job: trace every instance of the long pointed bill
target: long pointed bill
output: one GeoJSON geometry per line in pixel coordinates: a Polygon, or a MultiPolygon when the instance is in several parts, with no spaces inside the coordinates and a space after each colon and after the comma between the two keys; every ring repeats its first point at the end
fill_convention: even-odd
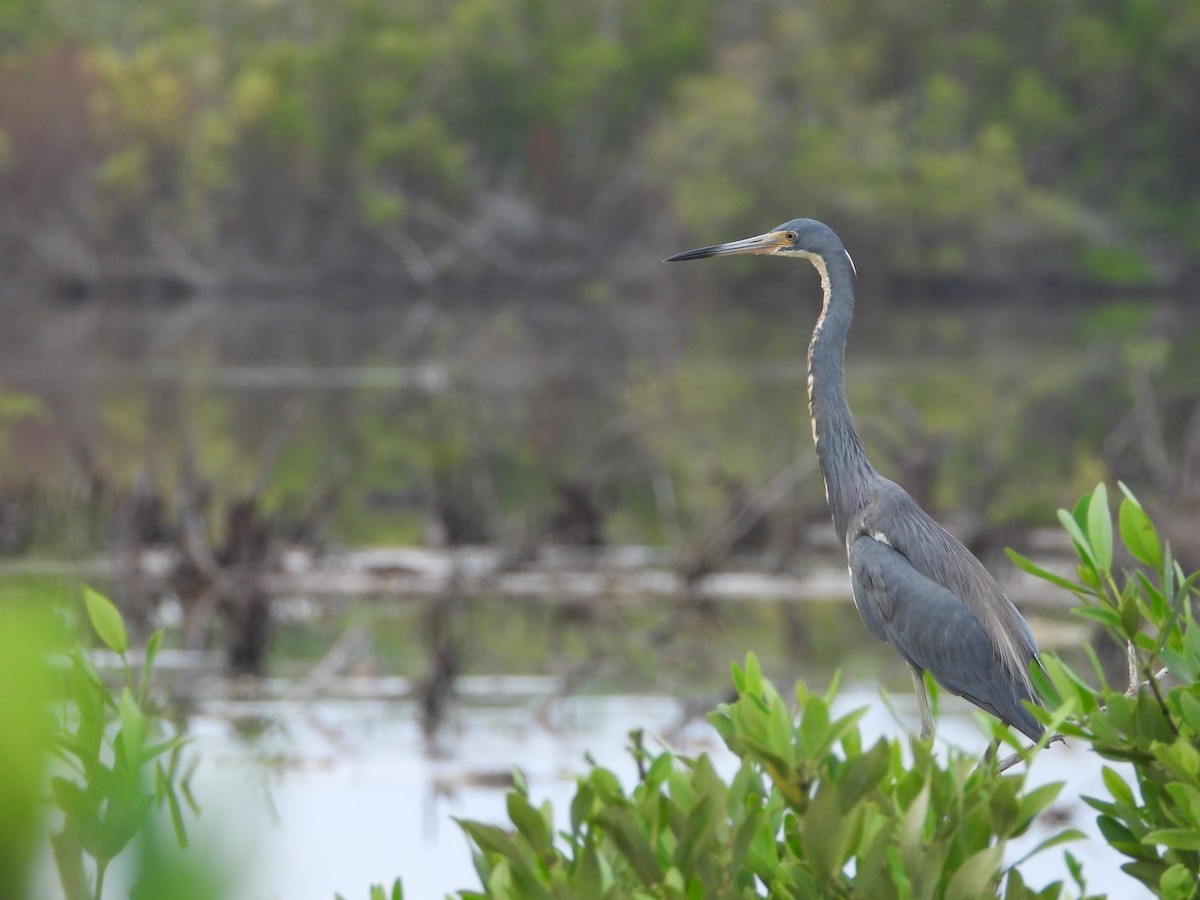
{"type": "Polygon", "coordinates": [[[769,254],[789,245],[785,231],[773,231],[761,235],[727,243],[710,246],[687,251],[671,256],[666,261],[678,261],[739,254],[769,254]]]}

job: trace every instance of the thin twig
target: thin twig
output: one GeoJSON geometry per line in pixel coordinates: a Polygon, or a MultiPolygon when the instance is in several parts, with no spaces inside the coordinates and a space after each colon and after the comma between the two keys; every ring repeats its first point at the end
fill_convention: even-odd
{"type": "MultiPolygon", "coordinates": [[[[1024,756],[1022,752],[1017,752],[1001,760],[998,765],[998,772],[1003,772],[1014,766],[1023,760],[1024,756]]],[[[1067,746],[1065,736],[1060,733],[1056,733],[1051,737],[1047,743],[1047,747],[1057,742],[1061,742],[1067,746]]]]}

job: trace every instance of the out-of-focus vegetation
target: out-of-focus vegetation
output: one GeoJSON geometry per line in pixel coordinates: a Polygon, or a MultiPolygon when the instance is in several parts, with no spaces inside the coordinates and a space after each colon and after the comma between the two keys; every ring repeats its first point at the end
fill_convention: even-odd
{"type": "Polygon", "coordinates": [[[1087,279],[1108,284],[1177,282],[1196,271],[1200,187],[1193,151],[1200,142],[1200,17],[1190,0],[984,4],[815,2],[687,0],[587,0],[567,7],[539,0],[209,2],[7,3],[0,20],[0,257],[6,265],[81,280],[166,276],[189,283],[268,280],[307,283],[320,276],[403,275],[422,285],[446,276],[574,279],[612,273],[611,253],[674,225],[710,238],[739,235],[801,212],[830,220],[890,278],[1087,279]]]}
{"type": "MultiPolygon", "coordinates": [[[[535,302],[497,311],[324,309],[319,303],[222,308],[124,306],[94,325],[90,309],[58,310],[22,326],[64,336],[47,349],[14,348],[9,360],[53,369],[53,378],[0,395],[0,551],[5,555],[136,551],[144,545],[182,546],[199,521],[208,529],[201,541],[225,561],[249,560],[234,544],[234,513],[254,511],[269,548],[253,558],[271,568],[282,544],[369,543],[494,544],[512,548],[512,566],[529,560],[541,544],[648,544],[668,548],[684,577],[701,576],[743,550],[770,566],[796,571],[810,555],[800,543],[811,526],[827,530],[827,512],[805,415],[803,347],[815,316],[814,284],[791,284],[804,267],[764,261],[783,278],[787,300],[760,310],[694,302],[685,310],[535,302]],[[96,378],[114,358],[128,365],[129,376],[96,378]]],[[[1186,559],[1198,558],[1188,512],[1200,491],[1196,319],[1184,304],[1106,301],[1060,311],[1010,303],[882,316],[864,296],[848,359],[848,392],[870,454],[878,466],[936,513],[963,512],[955,524],[977,549],[1012,544],[1029,525],[1050,523],[1063,490],[1078,491],[1105,474],[1139,486],[1186,559]]]]}
{"type": "Polygon", "coordinates": [[[0,610],[0,709],[4,723],[0,741],[0,896],[15,898],[42,896],[51,888],[44,846],[48,841],[63,896],[67,900],[98,900],[115,892],[104,889],[110,864],[119,857],[131,862],[121,874],[133,898],[176,896],[198,899],[225,896],[231,880],[227,868],[203,848],[186,855],[168,850],[169,832],[180,849],[189,847],[184,802],[197,812],[179,754],[185,742],[151,690],[151,675],[163,632],[151,636],[135,673],[125,624],[115,606],[103,595],[84,587],[82,607],[100,645],[120,657],[124,683],[116,688],[102,678],[83,643],[71,637],[78,595],[59,586],[33,583],[5,593],[0,610]]]}
{"type": "Polygon", "coordinates": [[[429,283],[452,264],[477,274],[505,262],[527,275],[511,248],[532,241],[550,274],[573,274],[582,251],[629,216],[634,151],[643,123],[661,112],[671,83],[706,60],[715,4],[710,0],[633,3],[584,2],[568,8],[545,2],[478,0],[447,4],[359,0],[334,6],[310,0],[264,4],[121,1],[99,9],[88,3],[53,4],[39,15],[9,16],[0,127],[5,133],[8,229],[53,267],[68,267],[79,252],[93,260],[150,260],[188,278],[206,275],[311,279],[319,275],[403,271],[418,283],[429,283]],[[551,256],[545,236],[559,235],[551,256]]]}
{"type": "Polygon", "coordinates": [[[779,195],[836,222],[891,273],[917,277],[972,276],[1006,283],[1025,277],[1080,275],[1111,283],[1157,280],[1172,270],[1154,241],[1174,245],[1177,261],[1196,254],[1196,172],[1187,150],[1200,136],[1200,118],[1183,97],[1200,82],[1200,17],[1188,2],[1043,5],[1025,2],[1000,4],[876,3],[820,1],[799,6],[783,3],[744,9],[738,41],[724,42],[712,68],[686,79],[672,111],[651,143],[670,172],[675,209],[692,226],[715,219],[716,233],[744,231],[779,195]]]}
{"type": "Polygon", "coordinates": [[[63,822],[50,840],[64,893],[68,900],[85,900],[103,897],[105,876],[110,863],[153,824],[153,808],[168,808],[179,846],[188,846],[180,794],[197,810],[180,769],[180,751],[187,739],[172,733],[164,715],[154,708],[149,692],[151,671],[164,633],[158,631],[148,640],[140,673],[136,675],[127,657],[129,643],[125,625],[114,604],[106,597],[86,587],[83,591],[88,619],[104,646],[122,659],[125,683],[119,694],[108,687],[79,643],[69,654],[68,698],[62,704],[54,737],[54,753],[63,766],[50,780],[51,792],[63,822]]]}

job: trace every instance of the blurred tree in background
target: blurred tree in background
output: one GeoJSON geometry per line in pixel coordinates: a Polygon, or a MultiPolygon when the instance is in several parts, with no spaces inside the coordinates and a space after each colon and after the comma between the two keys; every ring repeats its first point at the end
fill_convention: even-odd
{"type": "Polygon", "coordinates": [[[359,0],[333,5],[306,0],[261,3],[58,0],[7,4],[0,14],[0,260],[16,271],[107,282],[165,273],[186,283],[310,283],[317,277],[405,276],[417,283],[500,274],[533,283],[596,277],[604,254],[664,227],[731,235],[801,212],[832,219],[892,277],[1088,280],[1113,284],[1176,283],[1196,274],[1200,185],[1193,152],[1200,140],[1200,12],[1190,0],[1119,0],[1106,4],[886,2],[738,3],[709,0],[585,0],[569,7],[540,0],[460,0],[450,3],[359,0]]]}

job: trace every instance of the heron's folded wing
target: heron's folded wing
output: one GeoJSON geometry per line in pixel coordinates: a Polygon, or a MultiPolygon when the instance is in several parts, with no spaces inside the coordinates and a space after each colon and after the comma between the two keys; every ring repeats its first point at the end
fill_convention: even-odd
{"type": "Polygon", "coordinates": [[[864,534],[849,547],[849,565],[856,604],[867,626],[875,635],[893,644],[910,664],[923,671],[929,671],[943,688],[966,698],[1035,739],[1042,729],[1020,702],[1029,696],[1003,669],[986,634],[969,608],[951,591],[917,571],[904,555],[882,542],[864,534]]]}

